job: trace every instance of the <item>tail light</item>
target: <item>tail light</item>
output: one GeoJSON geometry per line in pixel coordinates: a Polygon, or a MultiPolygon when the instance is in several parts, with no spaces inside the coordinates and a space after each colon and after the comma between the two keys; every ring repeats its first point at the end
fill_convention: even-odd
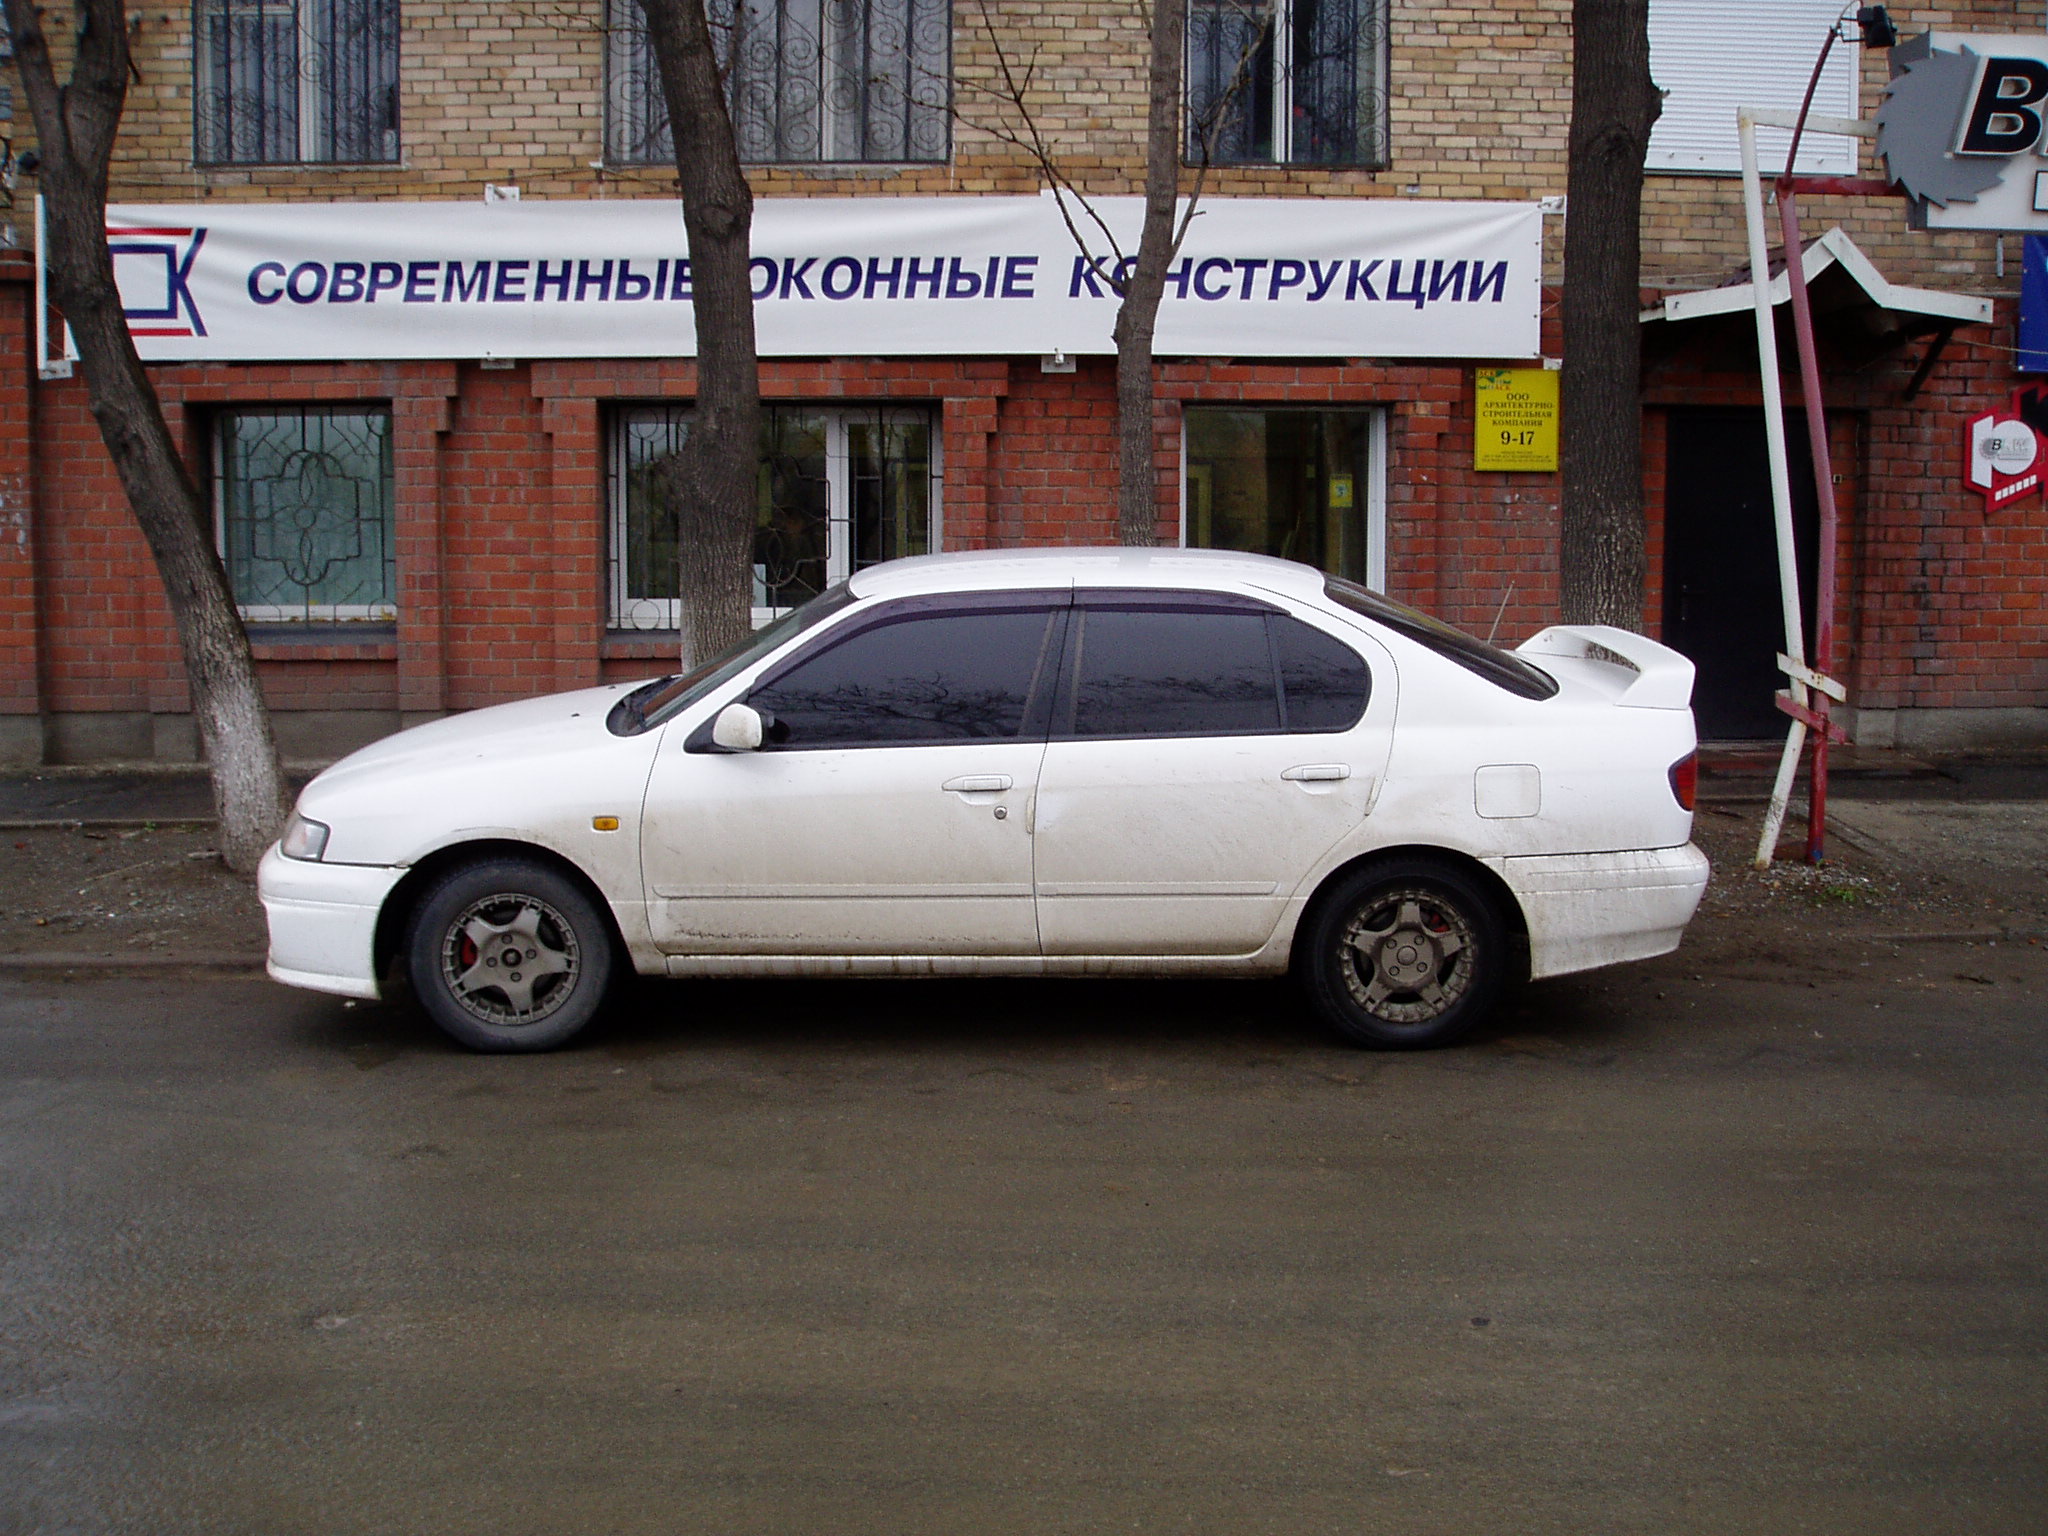
{"type": "Polygon", "coordinates": [[[1696,751],[1673,764],[1668,771],[1669,782],[1675,798],[1682,808],[1689,812],[1695,808],[1698,774],[1698,759],[1696,751]]]}

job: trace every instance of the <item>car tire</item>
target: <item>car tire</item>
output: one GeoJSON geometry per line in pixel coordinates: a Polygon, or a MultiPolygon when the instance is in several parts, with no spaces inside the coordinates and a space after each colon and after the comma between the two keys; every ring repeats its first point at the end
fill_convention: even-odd
{"type": "Polygon", "coordinates": [[[542,1051],[561,1045],[588,1024],[601,1008],[613,977],[615,954],[612,928],[596,902],[576,883],[538,861],[511,858],[481,861],[459,867],[430,887],[412,913],[405,940],[406,972],[413,994],[434,1023],[457,1042],[475,1051],[500,1053],[542,1051]]]}
{"type": "Polygon", "coordinates": [[[1491,1011],[1509,972],[1509,930],[1492,895],[1474,877],[1443,861],[1418,858],[1379,861],[1346,875],[1317,901],[1297,943],[1296,972],[1318,1013],[1352,1043],[1375,1048],[1416,1049],[1445,1045],[1463,1036],[1491,1011]]]}

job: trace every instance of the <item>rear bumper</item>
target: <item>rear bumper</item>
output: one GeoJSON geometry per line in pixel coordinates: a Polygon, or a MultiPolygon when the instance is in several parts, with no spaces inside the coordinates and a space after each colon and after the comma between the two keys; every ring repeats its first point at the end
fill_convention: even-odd
{"type": "Polygon", "coordinates": [[[1501,861],[1500,872],[1521,905],[1528,926],[1532,980],[1665,954],[1676,948],[1707,884],[1709,863],[1701,849],[1689,844],[1680,847],[1595,854],[1510,857],[1501,861]]]}
{"type": "Polygon", "coordinates": [[[384,902],[406,871],[402,868],[316,863],[284,858],[273,845],[259,867],[258,890],[265,909],[270,939],[267,969],[272,978],[291,986],[373,1000],[381,995],[373,956],[376,924],[384,902]]]}

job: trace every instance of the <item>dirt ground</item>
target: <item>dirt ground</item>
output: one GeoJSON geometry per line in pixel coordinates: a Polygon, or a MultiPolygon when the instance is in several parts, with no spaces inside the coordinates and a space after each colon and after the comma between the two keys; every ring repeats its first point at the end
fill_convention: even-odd
{"type": "MultiPolygon", "coordinates": [[[[1714,877],[1686,942],[1701,958],[1765,952],[1813,941],[1905,934],[2014,935],[2024,940],[2048,928],[2048,806],[2036,801],[1843,800],[1838,800],[1827,864],[1815,868],[1796,861],[1804,822],[1795,818],[1780,849],[1786,857],[1764,873],[1750,867],[1760,829],[1762,806],[1709,802],[1700,808],[1694,836],[1714,862],[1714,877]]],[[[258,956],[266,946],[262,914],[251,885],[221,865],[208,827],[169,824],[125,829],[56,827],[0,832],[0,955],[258,956]]]]}
{"type": "Polygon", "coordinates": [[[0,954],[146,956],[153,953],[260,956],[266,945],[262,912],[252,882],[233,874],[220,861],[211,827],[169,825],[118,829],[55,827],[1,831],[0,954]]]}
{"type": "Polygon", "coordinates": [[[2047,807],[2037,802],[1841,799],[1831,809],[1827,861],[1818,867],[1802,862],[1805,807],[1797,804],[1778,847],[1780,859],[1764,872],[1752,868],[1764,809],[1758,804],[1704,803],[1695,819],[1695,840],[1709,853],[1715,872],[1687,942],[1700,945],[1765,943],[1790,937],[1963,934],[2048,928],[2047,807]]]}

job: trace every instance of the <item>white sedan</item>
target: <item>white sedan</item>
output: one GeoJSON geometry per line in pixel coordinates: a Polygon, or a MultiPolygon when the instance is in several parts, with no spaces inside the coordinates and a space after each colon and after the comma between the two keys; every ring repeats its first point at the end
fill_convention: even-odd
{"type": "Polygon", "coordinates": [[[260,874],[277,980],[364,999],[399,981],[456,1041],[489,1052],[548,1049],[584,1027],[627,967],[646,975],[1296,975],[1322,1017],[1361,1045],[1435,1046],[1470,1030],[1513,976],[1544,977],[1665,953],[1677,946],[1709,873],[1691,835],[1695,740],[1687,659],[1633,632],[1589,625],[1549,628],[1513,652],[1494,648],[1349,582],[1275,559],[1213,552],[1044,549],[919,557],[864,570],[692,674],[533,699],[418,726],[357,752],[314,779],[260,874]]]}

